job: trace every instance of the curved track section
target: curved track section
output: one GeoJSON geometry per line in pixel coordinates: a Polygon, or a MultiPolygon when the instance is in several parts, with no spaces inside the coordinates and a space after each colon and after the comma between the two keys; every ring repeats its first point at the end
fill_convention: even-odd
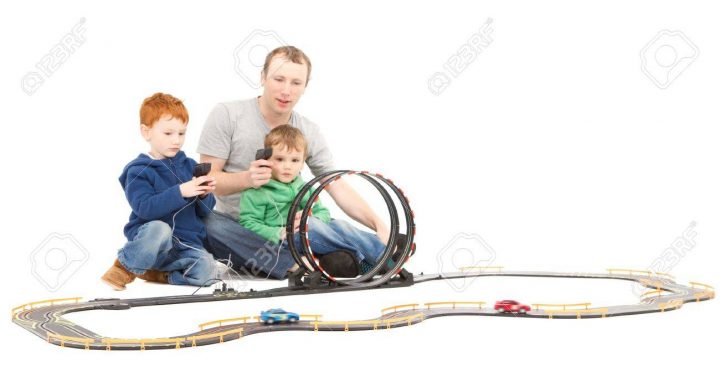
{"type": "Polygon", "coordinates": [[[507,272],[500,267],[488,267],[481,269],[466,269],[460,272],[440,275],[415,275],[415,283],[435,281],[452,278],[495,277],[532,277],[606,279],[622,280],[639,283],[647,289],[638,304],[600,307],[592,307],[589,302],[566,304],[533,304],[533,310],[526,314],[500,314],[494,311],[491,305],[481,301],[446,301],[404,305],[383,309],[381,315],[375,318],[352,321],[324,321],[318,316],[302,316],[300,321],[294,323],[267,325],[260,323],[258,317],[243,317],[226,319],[200,324],[200,330],[176,337],[137,339],[108,338],[93,332],[64,318],[69,313],[95,309],[116,310],[149,306],[295,295],[374,289],[369,287],[331,286],[320,289],[310,289],[302,287],[289,287],[260,291],[219,293],[208,295],[177,296],[139,299],[99,299],[82,302],[79,298],[40,301],[16,307],[12,312],[12,321],[51,344],[65,347],[100,350],[132,350],[175,349],[221,343],[254,334],[282,331],[330,331],[383,330],[414,325],[429,319],[453,316],[492,316],[524,318],[569,319],[603,318],[627,315],[666,312],[679,309],[686,303],[710,300],[715,297],[714,287],[699,283],[692,283],[688,286],[676,283],[671,276],[642,271],[612,269],[605,273],[507,272]]]}

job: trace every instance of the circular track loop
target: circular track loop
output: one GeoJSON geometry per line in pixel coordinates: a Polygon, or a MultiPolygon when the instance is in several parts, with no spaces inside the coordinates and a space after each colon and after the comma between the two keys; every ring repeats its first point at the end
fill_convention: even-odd
{"type": "Polygon", "coordinates": [[[404,264],[415,251],[414,239],[415,233],[414,215],[404,194],[392,181],[379,174],[370,173],[365,171],[337,170],[321,174],[305,184],[293,201],[288,213],[287,228],[287,237],[293,238],[293,227],[295,214],[301,210],[302,214],[299,227],[300,241],[300,249],[296,245],[295,240],[287,240],[288,247],[295,261],[308,273],[318,272],[326,279],[343,285],[368,286],[383,285],[400,271],[404,264]],[[366,273],[351,279],[343,279],[335,278],[321,267],[309,244],[307,220],[313,205],[317,201],[319,194],[331,184],[346,175],[356,175],[372,184],[381,195],[387,206],[390,217],[390,233],[387,245],[377,264],[366,273]],[[379,274],[385,265],[393,256],[400,232],[400,219],[397,208],[388,189],[396,196],[402,208],[406,239],[399,256],[395,257],[395,264],[383,274],[379,274]],[[302,210],[300,204],[309,192],[308,202],[302,210]],[[318,183],[317,189],[312,188],[318,183]]]}

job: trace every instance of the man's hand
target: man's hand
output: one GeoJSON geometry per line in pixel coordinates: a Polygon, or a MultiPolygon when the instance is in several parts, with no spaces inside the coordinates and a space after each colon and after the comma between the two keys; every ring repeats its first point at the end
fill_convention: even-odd
{"type": "Polygon", "coordinates": [[[201,176],[193,179],[180,185],[180,190],[181,194],[184,198],[188,198],[197,196],[201,195],[205,195],[211,192],[215,189],[215,178],[207,176],[201,176]],[[200,185],[205,182],[209,182],[208,185],[200,185]]]}
{"type": "Polygon", "coordinates": [[[251,162],[250,167],[248,170],[249,182],[252,188],[258,188],[268,183],[271,178],[271,162],[267,160],[262,159],[251,162]]]}

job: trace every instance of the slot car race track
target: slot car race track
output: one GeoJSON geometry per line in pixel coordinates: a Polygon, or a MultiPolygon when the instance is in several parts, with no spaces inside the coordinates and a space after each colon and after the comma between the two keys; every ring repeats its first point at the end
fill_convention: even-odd
{"type": "Polygon", "coordinates": [[[247,335],[280,331],[334,331],[383,330],[414,325],[429,319],[456,316],[481,316],[558,319],[601,318],[672,311],[681,308],[685,303],[705,301],[715,298],[714,287],[693,282],[688,286],[676,283],[671,275],[624,269],[611,269],[604,273],[508,272],[501,267],[469,267],[454,273],[412,276],[401,281],[398,274],[387,283],[379,286],[346,285],[328,284],[320,286],[294,285],[261,291],[237,292],[231,290],[202,295],[185,295],[151,298],[129,299],[98,299],[83,302],[78,298],[40,301],[19,306],[12,310],[12,321],[45,341],[58,346],[94,350],[131,350],[172,349],[208,345],[235,340],[247,335]],[[481,301],[448,301],[401,305],[383,309],[379,317],[352,321],[323,321],[319,315],[301,315],[299,321],[292,323],[263,324],[257,316],[234,317],[200,324],[199,330],[169,338],[124,339],[106,337],[69,321],[65,316],[71,313],[96,309],[119,310],[161,305],[180,304],[324,293],[346,292],[373,289],[379,290],[396,287],[406,287],[418,283],[437,281],[453,278],[474,278],[478,277],[541,277],[556,278],[609,279],[638,283],[647,290],[637,304],[599,307],[592,307],[590,302],[559,304],[533,303],[531,311],[524,314],[496,312],[491,304],[481,301]]]}
{"type": "Polygon", "coordinates": [[[237,339],[248,335],[279,331],[331,331],[380,330],[409,326],[434,318],[454,316],[487,316],[562,319],[600,318],[678,310],[684,303],[704,301],[715,298],[714,287],[700,283],[678,284],[672,276],[660,273],[622,269],[611,269],[606,273],[508,272],[501,267],[465,267],[454,273],[413,275],[403,268],[416,251],[414,240],[416,233],[414,214],[405,193],[391,180],[379,174],[362,171],[338,170],[322,174],[310,181],[298,192],[290,208],[286,225],[288,238],[294,235],[294,216],[302,211],[299,227],[300,243],[296,246],[293,240],[288,241],[289,250],[300,269],[290,276],[288,286],[260,291],[237,291],[221,289],[206,295],[185,295],[132,299],[99,299],[83,301],[79,298],[40,301],[21,305],[12,310],[12,321],[49,343],[63,347],[100,350],[129,350],[168,349],[208,345],[237,339]],[[600,307],[592,307],[590,302],[553,303],[537,302],[525,313],[500,313],[483,301],[444,301],[401,305],[383,309],[377,318],[364,318],[354,321],[326,321],[316,314],[301,314],[298,321],[265,325],[258,316],[233,317],[199,324],[199,330],[168,338],[109,338],[69,321],[66,316],[71,313],[96,309],[121,310],[161,305],[182,304],[368,290],[380,291],[390,288],[410,287],[416,283],[433,282],[449,279],[479,277],[527,277],[611,279],[638,283],[647,290],[640,298],[637,304],[600,307]],[[386,247],[373,267],[354,278],[337,279],[325,269],[310,247],[307,221],[313,204],[317,202],[320,193],[342,176],[353,176],[369,183],[381,196],[387,206],[390,232],[386,247]],[[306,196],[310,202],[301,207],[299,202],[306,196]]]}

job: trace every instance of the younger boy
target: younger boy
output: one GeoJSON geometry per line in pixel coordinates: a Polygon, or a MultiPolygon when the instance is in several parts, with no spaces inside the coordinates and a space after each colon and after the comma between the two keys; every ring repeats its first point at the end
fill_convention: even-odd
{"type": "MultiPolygon", "coordinates": [[[[289,125],[281,125],[272,129],[265,139],[264,148],[272,148],[272,155],[269,160],[272,164],[272,179],[261,188],[244,190],[241,197],[239,223],[273,243],[285,242],[286,230],[285,225],[291,204],[305,183],[299,174],[303,167],[307,150],[307,143],[301,131],[289,125]]],[[[312,214],[308,219],[308,232],[310,245],[315,253],[326,254],[340,250],[349,251],[356,260],[356,265],[359,269],[361,264],[374,266],[386,247],[376,235],[356,228],[347,222],[331,218],[328,210],[318,201],[313,205],[312,214]]],[[[301,208],[307,204],[310,194],[307,193],[301,203],[301,208]]],[[[299,225],[300,211],[295,218],[295,226],[299,225]]],[[[300,245],[297,233],[295,236],[296,244],[300,245]]]]}
{"type": "Polygon", "coordinates": [[[129,221],[123,230],[128,241],[119,252],[113,266],[102,276],[102,280],[116,290],[122,290],[137,277],[149,281],[181,285],[204,285],[215,276],[215,263],[212,255],[202,248],[206,233],[202,218],[211,212],[216,201],[211,193],[215,188],[215,179],[207,176],[193,178],[193,170],[196,162],[181,151],[189,118],[187,110],[180,100],[168,94],[157,93],[145,99],[140,109],[141,133],[150,146],[149,153],[143,153],[126,165],[119,179],[132,210],[129,221]]]}

